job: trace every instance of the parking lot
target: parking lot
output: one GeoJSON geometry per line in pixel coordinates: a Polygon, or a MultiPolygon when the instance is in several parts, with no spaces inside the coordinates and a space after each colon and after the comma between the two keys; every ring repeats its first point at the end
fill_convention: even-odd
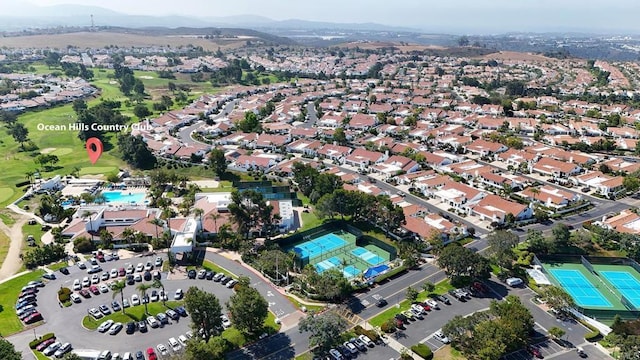
{"type": "MultiPolygon", "coordinates": [[[[541,356],[545,358],[558,353],[567,352],[572,351],[572,349],[566,348],[560,345],[556,342],[552,340],[545,340],[535,344],[534,347],[539,351],[541,356]]],[[[533,353],[525,349],[524,349],[511,353],[503,357],[503,360],[527,360],[536,358],[533,353]]]]}
{"type": "MultiPolygon", "coordinates": [[[[69,276],[56,272],[57,279],[49,281],[47,285],[41,289],[38,295],[38,309],[44,316],[46,323],[37,329],[38,336],[50,332],[55,333],[59,340],[63,342],[70,341],[75,349],[109,350],[113,353],[135,352],[139,350],[143,351],[149,347],[156,349],[157,345],[161,343],[170,348],[167,344],[167,340],[172,337],[176,338],[190,330],[190,317],[169,321],[169,324],[156,328],[149,328],[147,333],[141,333],[137,331],[130,335],[123,330],[116,335],[103,334],[83,327],[82,320],[87,314],[88,309],[105,305],[111,309],[111,304],[114,299],[120,302],[120,294],[114,296],[112,290],[97,295],[91,294],[90,298],[82,298],[81,303],[74,303],[69,307],[61,309],[57,301],[57,291],[62,287],[73,288],[74,280],[87,276],[87,270],[82,270],[75,266],[69,266],[69,276]]],[[[167,279],[167,273],[161,273],[161,279],[168,296],[168,300],[172,302],[176,290],[181,289],[186,292],[190,286],[195,286],[215,294],[222,305],[232,296],[232,290],[216,282],[209,280],[188,279],[182,274],[173,274],[167,279]]],[[[155,257],[135,258],[99,263],[103,270],[108,272],[113,268],[126,267],[129,262],[134,266],[141,262],[154,261],[155,257]]],[[[139,291],[135,288],[142,283],[151,284],[151,281],[143,281],[127,286],[124,290],[124,297],[131,303],[133,294],[139,295],[139,291]]],[[[125,279],[123,276],[116,279],[110,279],[105,282],[125,279]]],[[[150,295],[152,290],[157,289],[150,289],[146,292],[150,295]]]]}

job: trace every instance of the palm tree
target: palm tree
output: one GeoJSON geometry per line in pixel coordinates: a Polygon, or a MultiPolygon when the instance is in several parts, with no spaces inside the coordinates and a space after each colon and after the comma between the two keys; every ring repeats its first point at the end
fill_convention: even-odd
{"type": "Polygon", "coordinates": [[[94,203],[100,204],[104,204],[107,200],[105,196],[101,191],[94,196],[94,203]]]}
{"type": "MultiPolygon", "coordinates": [[[[90,211],[84,211],[81,216],[81,217],[85,219],[89,217],[94,213],[90,211]]],[[[93,230],[93,224],[91,220],[92,219],[89,219],[90,229],[91,240],[93,241],[94,237],[93,230]]]]}
{"type": "Polygon", "coordinates": [[[220,212],[216,211],[214,212],[213,212],[209,215],[210,219],[214,221],[214,231],[216,232],[216,236],[217,238],[218,229],[217,224],[217,220],[221,218],[220,212]]]}
{"type": "Polygon", "coordinates": [[[534,193],[534,200],[538,200],[537,197],[538,194],[540,194],[540,189],[537,187],[532,187],[530,190],[533,195],[534,193]]]}
{"type": "Polygon", "coordinates": [[[123,230],[122,235],[123,239],[127,242],[128,245],[131,245],[132,241],[133,240],[135,236],[135,232],[132,228],[128,227],[123,230]]]}
{"type": "Polygon", "coordinates": [[[142,283],[135,288],[138,290],[141,297],[141,301],[144,303],[145,309],[145,314],[148,314],[148,301],[147,303],[144,299],[146,298],[147,294],[147,290],[151,288],[151,285],[145,284],[146,283],[142,283]]]}
{"type": "MultiPolygon", "coordinates": [[[[121,280],[116,282],[112,285],[112,298],[116,298],[114,297],[118,294],[120,294],[121,300],[121,305],[123,305],[124,301],[124,290],[126,287],[125,280],[121,280]]],[[[122,310],[123,315],[125,311],[124,306],[121,306],[122,310]]]]}
{"type": "Polygon", "coordinates": [[[105,229],[103,229],[99,232],[99,236],[102,243],[103,248],[109,248],[111,244],[113,241],[113,234],[105,229]]]}
{"type": "Polygon", "coordinates": [[[32,184],[33,179],[35,172],[33,171],[27,171],[25,174],[25,178],[28,180],[30,185],[32,184]]]}
{"type": "Polygon", "coordinates": [[[159,288],[161,289],[164,296],[162,297],[162,301],[163,305],[167,305],[165,303],[165,298],[166,294],[164,286],[161,280],[159,279],[155,279],[151,285],[154,288],[159,288]]]}
{"type": "Polygon", "coordinates": [[[151,224],[156,226],[155,227],[156,239],[159,239],[158,231],[158,227],[160,226],[164,226],[164,224],[162,220],[158,218],[152,218],[154,219],[147,221],[151,224]]]}
{"type": "Polygon", "coordinates": [[[201,235],[204,230],[204,225],[202,221],[202,215],[204,214],[204,210],[200,208],[194,208],[192,212],[194,215],[195,216],[199,218],[200,229],[199,230],[199,231],[201,235]]]}

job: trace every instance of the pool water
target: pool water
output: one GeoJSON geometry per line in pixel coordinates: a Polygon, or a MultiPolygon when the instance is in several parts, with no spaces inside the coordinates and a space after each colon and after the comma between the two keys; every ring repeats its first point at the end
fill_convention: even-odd
{"type": "Polygon", "coordinates": [[[145,193],[129,193],[118,191],[107,191],[102,193],[108,203],[144,203],[145,193]]]}

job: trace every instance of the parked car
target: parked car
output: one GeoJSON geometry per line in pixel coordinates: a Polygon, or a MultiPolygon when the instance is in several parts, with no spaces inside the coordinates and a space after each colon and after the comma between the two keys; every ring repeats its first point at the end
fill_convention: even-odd
{"type": "Polygon", "coordinates": [[[109,274],[110,278],[116,278],[120,275],[119,274],[118,270],[114,268],[114,269],[111,270],[109,274]]]}
{"type": "Polygon", "coordinates": [[[205,277],[208,280],[212,280],[216,273],[212,271],[207,271],[205,277]]]}
{"type": "Polygon", "coordinates": [[[89,291],[95,295],[99,295],[100,294],[100,290],[95,285],[91,285],[89,288],[89,291]]]}
{"type": "Polygon", "coordinates": [[[359,336],[358,339],[363,342],[366,346],[370,347],[374,347],[375,345],[375,343],[367,336],[363,334],[359,336]]]}
{"type": "Polygon", "coordinates": [[[146,352],[147,352],[147,359],[150,360],[157,360],[157,356],[153,348],[148,348],[146,352]]]}
{"type": "Polygon", "coordinates": [[[137,324],[138,330],[142,333],[143,333],[147,332],[148,328],[147,327],[147,323],[143,320],[144,321],[139,321],[137,324]]]}
{"type": "Polygon", "coordinates": [[[69,271],[67,267],[62,267],[64,268],[60,268],[59,270],[62,274],[67,275],[69,275],[69,271]]]}
{"type": "Polygon", "coordinates": [[[105,293],[109,291],[109,287],[105,284],[100,284],[99,287],[98,287],[101,293],[105,293]]]}
{"type": "Polygon", "coordinates": [[[56,342],[56,338],[54,337],[51,338],[46,340],[39,344],[36,348],[36,350],[41,352],[49,346],[55,342],[56,342]]]}
{"type": "Polygon", "coordinates": [[[121,306],[118,301],[114,300],[111,305],[112,308],[114,312],[117,312],[121,310],[122,309],[121,306]]]}
{"type": "Polygon", "coordinates": [[[81,289],[82,287],[82,285],[79,279],[75,279],[73,285],[73,290],[76,291],[81,289]]]}
{"type": "Polygon", "coordinates": [[[443,343],[446,344],[450,343],[450,339],[445,335],[444,334],[441,329],[440,329],[433,334],[433,337],[443,343]]]}
{"type": "Polygon", "coordinates": [[[159,299],[158,292],[155,290],[153,290],[151,294],[150,299],[151,302],[155,302],[159,301],[159,299]]]}
{"type": "Polygon", "coordinates": [[[119,322],[116,322],[112,327],[109,332],[110,335],[115,335],[119,333],[122,329],[123,328],[123,324],[119,322]]]}
{"type": "Polygon", "coordinates": [[[144,267],[145,272],[146,271],[149,271],[153,269],[154,267],[152,263],[148,261],[147,261],[144,267]]]}
{"type": "Polygon", "coordinates": [[[125,330],[127,334],[132,334],[135,332],[136,328],[136,322],[132,321],[131,321],[126,324],[126,330],[125,330]]]}
{"type": "Polygon", "coordinates": [[[158,313],[156,316],[156,317],[160,323],[161,324],[168,324],[169,322],[169,318],[163,313],[158,313]]]}
{"type": "Polygon", "coordinates": [[[47,356],[52,356],[62,345],[62,343],[58,341],[56,341],[43,350],[42,353],[47,356]]]}
{"type": "Polygon", "coordinates": [[[122,307],[125,308],[126,308],[130,307],[130,303],[129,303],[128,299],[124,298],[126,299],[123,299],[122,307]]]}
{"type": "Polygon", "coordinates": [[[206,270],[202,269],[198,272],[197,277],[199,279],[204,279],[206,275],[206,270]]]}
{"type": "Polygon", "coordinates": [[[401,313],[409,319],[409,320],[413,321],[417,320],[416,319],[411,311],[407,310],[405,311],[404,311],[401,313]]]}
{"type": "Polygon", "coordinates": [[[142,282],[142,275],[138,273],[136,273],[133,277],[135,282],[142,282]]]}
{"type": "Polygon", "coordinates": [[[424,318],[422,310],[420,310],[416,308],[412,308],[409,310],[416,319],[423,320],[424,318]]]}
{"type": "Polygon", "coordinates": [[[53,273],[45,273],[42,277],[49,280],[55,280],[56,278],[55,274],[53,273]]]}
{"type": "Polygon", "coordinates": [[[350,341],[352,343],[357,347],[359,351],[367,351],[367,347],[365,343],[361,340],[358,338],[351,338],[350,341]]]}
{"type": "Polygon", "coordinates": [[[105,271],[105,272],[102,273],[100,277],[100,280],[105,281],[109,279],[110,277],[110,273],[105,271]]]}
{"type": "Polygon", "coordinates": [[[144,269],[144,264],[140,263],[138,263],[135,268],[135,272],[142,272],[144,269]]]}
{"type": "Polygon", "coordinates": [[[425,303],[430,306],[430,308],[434,309],[439,310],[439,305],[435,300],[431,299],[426,299],[424,303],[425,303]]]}
{"type": "Polygon", "coordinates": [[[586,358],[588,356],[582,347],[578,347],[576,348],[576,352],[580,358],[586,358]]]}
{"type": "Polygon", "coordinates": [[[109,330],[114,323],[115,323],[114,320],[109,319],[100,324],[97,330],[102,333],[103,333],[109,330]]]}
{"type": "Polygon", "coordinates": [[[184,307],[180,306],[175,308],[174,307],[174,311],[176,311],[181,317],[185,317],[189,315],[188,314],[186,311],[184,307]]]}
{"type": "Polygon", "coordinates": [[[177,289],[175,293],[174,298],[175,300],[179,300],[182,299],[183,295],[184,295],[182,289],[177,289]]]}
{"type": "Polygon", "coordinates": [[[213,277],[213,281],[216,282],[220,282],[224,276],[224,274],[222,273],[218,273],[213,277]]]}
{"type": "Polygon", "coordinates": [[[351,342],[347,341],[343,343],[343,346],[349,350],[352,355],[356,355],[358,354],[358,350],[357,347],[351,342]]]}
{"type": "Polygon", "coordinates": [[[170,309],[165,312],[167,316],[173,320],[178,320],[180,317],[180,315],[176,312],[173,310],[170,309]]]}
{"type": "Polygon", "coordinates": [[[530,346],[527,346],[527,351],[537,358],[540,359],[544,358],[543,357],[543,356],[539,349],[532,345],[528,345],[530,346]]]}
{"type": "Polygon", "coordinates": [[[147,319],[147,322],[150,327],[155,328],[159,327],[160,326],[160,322],[154,317],[153,316],[149,316],[147,319]]]}
{"type": "Polygon", "coordinates": [[[232,325],[230,320],[224,313],[222,316],[221,314],[222,324],[223,328],[227,329],[228,328],[232,325]]]}
{"type": "Polygon", "coordinates": [[[161,280],[161,272],[157,270],[153,272],[153,279],[156,280],[161,280]]]}
{"type": "Polygon", "coordinates": [[[196,271],[192,269],[188,271],[188,278],[191,279],[195,279],[196,277],[196,271]]]}
{"type": "Polygon", "coordinates": [[[436,298],[435,299],[447,305],[451,305],[449,298],[443,295],[438,295],[434,297],[436,298]]]}
{"type": "Polygon", "coordinates": [[[79,303],[81,302],[81,298],[78,294],[74,293],[73,293],[71,294],[70,295],[70,299],[75,303],[79,303]]]}
{"type": "Polygon", "coordinates": [[[340,352],[335,349],[330,349],[329,352],[330,355],[333,360],[343,360],[344,358],[340,352]]]}
{"type": "Polygon", "coordinates": [[[161,257],[156,257],[154,265],[157,267],[158,267],[162,266],[163,260],[161,257]]]}
{"type": "Polygon", "coordinates": [[[106,305],[102,304],[103,305],[99,305],[99,309],[101,313],[102,313],[106,316],[111,314],[111,311],[106,305]]]}
{"type": "Polygon", "coordinates": [[[168,343],[173,351],[174,352],[179,352],[182,348],[182,347],[178,341],[173,337],[172,337],[168,339],[168,343]]]}
{"type": "Polygon", "coordinates": [[[228,284],[224,285],[228,288],[233,288],[238,282],[237,280],[233,279],[226,283],[228,284]]]}
{"type": "Polygon", "coordinates": [[[141,304],[139,296],[137,294],[133,294],[131,298],[131,304],[134,306],[140,305],[141,304]]]}
{"type": "Polygon", "coordinates": [[[145,271],[143,277],[145,281],[151,281],[152,277],[151,272],[149,271],[145,271]]]}
{"type": "Polygon", "coordinates": [[[102,318],[104,315],[96,308],[92,308],[88,310],[88,312],[89,314],[96,319],[102,318]]]}
{"type": "Polygon", "coordinates": [[[90,298],[91,296],[90,292],[87,289],[83,289],[79,291],[79,294],[85,298],[90,298]]]}
{"type": "Polygon", "coordinates": [[[156,348],[160,354],[160,355],[164,356],[168,356],[169,354],[169,352],[167,348],[164,344],[158,344],[156,348]]]}

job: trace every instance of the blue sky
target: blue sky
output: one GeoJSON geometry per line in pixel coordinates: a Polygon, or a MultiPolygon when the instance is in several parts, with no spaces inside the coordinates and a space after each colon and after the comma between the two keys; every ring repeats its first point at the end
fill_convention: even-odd
{"type": "Polygon", "coordinates": [[[640,23],[634,17],[640,13],[640,1],[634,0],[448,0],[441,1],[421,0],[207,0],[0,0],[2,13],[11,13],[28,3],[44,6],[58,4],[76,4],[98,6],[129,14],[209,16],[260,15],[278,20],[295,19],[340,22],[373,22],[390,25],[408,26],[428,30],[488,33],[514,31],[551,31],[566,30],[602,32],[612,32],[622,30],[640,33],[640,23]]]}

